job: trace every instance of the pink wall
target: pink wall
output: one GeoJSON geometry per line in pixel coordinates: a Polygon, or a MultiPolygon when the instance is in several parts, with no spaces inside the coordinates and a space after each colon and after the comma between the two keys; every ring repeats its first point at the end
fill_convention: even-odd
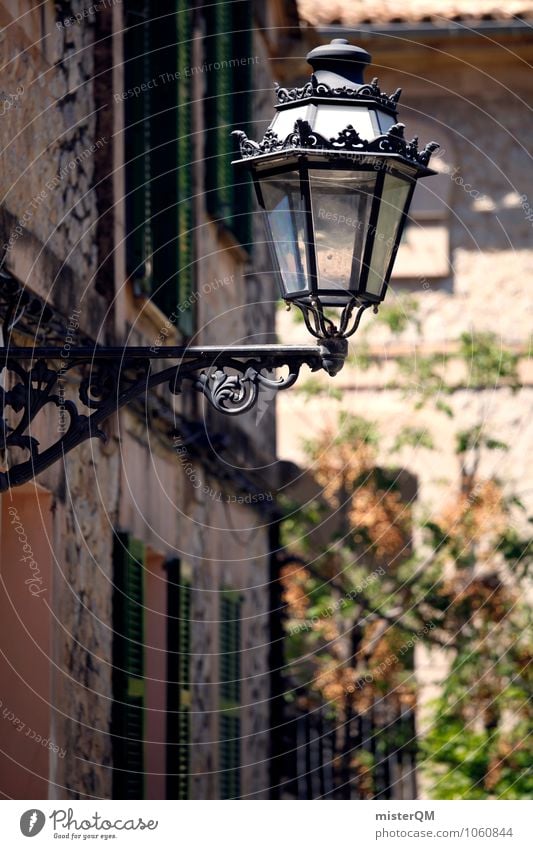
{"type": "Polygon", "coordinates": [[[50,549],[51,517],[50,509],[51,495],[37,492],[32,485],[1,497],[0,590],[0,756],[0,793],[10,798],[47,799],[50,753],[50,721],[51,647],[52,561],[50,549]]]}

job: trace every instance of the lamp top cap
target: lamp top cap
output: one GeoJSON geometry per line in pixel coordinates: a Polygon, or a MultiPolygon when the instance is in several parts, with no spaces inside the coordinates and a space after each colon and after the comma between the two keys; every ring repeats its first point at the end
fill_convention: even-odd
{"type": "Polygon", "coordinates": [[[343,84],[360,85],[364,84],[363,74],[365,66],[371,62],[371,56],[365,49],[349,43],[347,39],[338,38],[332,40],[329,44],[321,45],[313,49],[307,54],[306,59],[312,67],[319,82],[337,86],[343,84]]]}

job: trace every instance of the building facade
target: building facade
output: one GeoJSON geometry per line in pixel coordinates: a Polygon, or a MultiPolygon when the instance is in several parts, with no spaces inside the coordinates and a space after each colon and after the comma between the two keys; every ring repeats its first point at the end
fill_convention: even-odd
{"type": "MultiPolygon", "coordinates": [[[[156,391],[141,404],[125,407],[105,425],[106,440],[90,439],[31,482],[2,495],[1,591],[0,600],[1,659],[0,788],[10,798],[264,798],[269,796],[271,577],[276,515],[276,450],[274,398],[266,395],[256,410],[236,420],[214,413],[197,393],[185,390],[174,398],[156,391]]],[[[232,127],[263,129],[270,113],[271,61],[291,35],[293,4],[201,3],[104,0],[100,3],[8,1],[0,3],[3,104],[1,170],[2,304],[17,290],[20,313],[10,343],[61,345],[64,364],[56,405],[46,406],[32,433],[45,446],[68,428],[68,402],[77,397],[80,377],[67,369],[70,347],[83,344],[133,345],[265,343],[273,339],[275,299],[265,268],[265,249],[248,186],[234,183],[232,127]]],[[[4,470],[14,460],[4,454],[4,470]]]]}

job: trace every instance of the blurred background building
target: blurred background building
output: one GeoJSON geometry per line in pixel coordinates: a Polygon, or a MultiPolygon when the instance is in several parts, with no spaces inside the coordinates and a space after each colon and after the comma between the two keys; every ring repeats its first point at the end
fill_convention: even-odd
{"type": "MultiPolygon", "coordinates": [[[[376,2],[298,0],[301,42],[290,65],[293,84],[302,84],[309,74],[301,59],[309,48],[343,37],[373,54],[365,79],[377,76],[381,90],[391,93],[402,87],[399,109],[408,139],[418,135],[421,145],[435,139],[441,146],[431,163],[439,174],[418,184],[394,269],[391,287],[378,317],[366,318],[353,343],[353,356],[335,382],[278,398],[279,456],[310,469],[303,442],[321,426],[338,428],[339,414],[348,412],[374,422],[381,435],[378,463],[385,470],[411,478],[410,497],[418,514],[432,521],[466,481],[456,451],[458,425],[465,433],[481,426],[503,450],[480,451],[479,478],[499,477],[505,493],[518,496],[530,516],[533,505],[529,464],[523,460],[533,454],[531,344],[532,306],[530,279],[533,261],[532,236],[531,116],[530,103],[533,4],[526,2],[376,2]],[[516,378],[506,380],[505,369],[510,357],[516,364],[516,378]]],[[[368,712],[352,721],[350,750],[366,749],[381,765],[373,791],[379,798],[411,798],[429,787],[409,746],[400,753],[379,746],[379,718],[368,712]]],[[[453,653],[417,644],[413,660],[418,693],[415,726],[407,716],[405,739],[413,740],[431,725],[431,705],[445,681],[453,653]]],[[[306,763],[316,763],[319,756],[315,715],[299,717],[313,751],[306,763]]],[[[280,329],[304,340],[306,330],[285,312],[280,314],[280,329]]],[[[313,494],[312,486],[303,492],[300,481],[298,494],[303,504],[313,494]]],[[[287,481],[299,480],[294,469],[289,470],[287,481]]],[[[358,795],[354,785],[339,792],[358,795]]],[[[527,520],[518,518],[519,528],[527,530],[527,520]]]]}

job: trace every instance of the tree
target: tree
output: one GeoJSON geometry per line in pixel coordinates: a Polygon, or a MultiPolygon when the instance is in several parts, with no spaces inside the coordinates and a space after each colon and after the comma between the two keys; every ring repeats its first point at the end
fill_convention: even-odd
{"type": "MultiPolygon", "coordinates": [[[[533,779],[526,769],[533,753],[527,732],[528,695],[531,691],[529,620],[523,598],[533,554],[531,537],[517,529],[515,518],[524,508],[495,476],[483,477],[480,472],[483,452],[508,450],[506,445],[488,435],[482,425],[456,432],[458,483],[454,497],[429,521],[415,505],[415,490],[403,474],[378,466],[379,431],[374,422],[341,412],[337,428],[323,431],[305,445],[314,477],[321,488],[320,496],[304,506],[287,503],[283,540],[290,557],[282,572],[285,603],[289,689],[307,711],[324,705],[335,718],[339,730],[335,765],[339,784],[352,787],[358,797],[373,798],[389,794],[391,782],[405,780],[405,766],[415,747],[437,798],[523,798],[533,793],[533,779]],[[418,695],[413,652],[418,643],[443,649],[451,667],[435,707],[432,727],[423,739],[414,740],[413,712],[418,695]],[[372,732],[361,735],[360,729],[371,720],[372,732]]],[[[516,390],[518,357],[503,351],[489,334],[459,339],[457,356],[470,365],[468,375],[477,387],[503,381],[516,390]]],[[[433,402],[438,384],[437,411],[451,419],[454,411],[442,398],[456,388],[446,383],[435,357],[418,358],[416,407],[433,402]]],[[[411,427],[398,434],[395,451],[411,443],[433,448],[431,433],[411,427]]],[[[408,375],[413,364],[400,361],[400,374],[408,375]]]]}

